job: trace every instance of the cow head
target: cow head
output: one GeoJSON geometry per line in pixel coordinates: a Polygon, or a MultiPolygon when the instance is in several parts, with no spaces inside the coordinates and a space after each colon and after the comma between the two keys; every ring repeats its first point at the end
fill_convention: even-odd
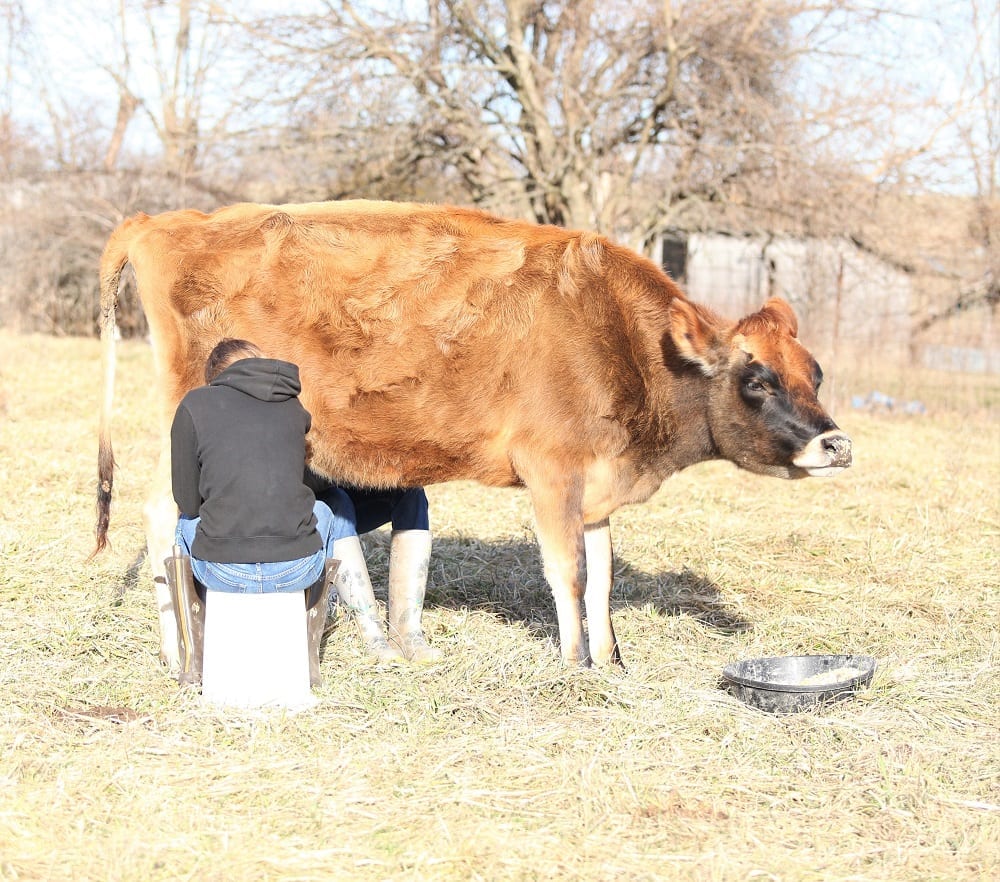
{"type": "Polygon", "coordinates": [[[789,305],[781,298],[772,298],[757,312],[740,320],[735,326],[727,326],[707,312],[682,299],[673,300],[670,307],[670,335],[677,353],[684,361],[696,366],[707,379],[708,429],[719,455],[750,471],[785,478],[833,475],[852,465],[852,440],[836,426],[816,397],[823,374],[812,355],[797,341],[797,318],[789,305]]]}

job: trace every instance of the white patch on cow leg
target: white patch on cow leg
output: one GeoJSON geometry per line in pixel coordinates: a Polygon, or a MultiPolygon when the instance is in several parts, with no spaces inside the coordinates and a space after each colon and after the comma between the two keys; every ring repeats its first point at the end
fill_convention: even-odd
{"type": "Polygon", "coordinates": [[[595,664],[603,665],[613,661],[620,664],[620,656],[616,649],[617,644],[612,625],[610,609],[610,598],[613,582],[613,550],[609,520],[605,520],[599,523],[585,527],[584,536],[587,572],[585,599],[588,627],[590,656],[595,664]]]}
{"type": "Polygon", "coordinates": [[[143,513],[147,542],[147,553],[154,580],[156,599],[160,624],[160,660],[173,672],[178,671],[180,667],[176,620],[165,576],[165,559],[170,556],[177,524],[177,510],[170,487],[170,462],[169,449],[161,454],[153,486],[144,506],[143,513]]]}
{"type": "Polygon", "coordinates": [[[590,665],[590,659],[584,631],[581,605],[580,601],[575,595],[572,584],[567,585],[566,580],[561,577],[561,568],[545,565],[545,574],[553,593],[559,628],[561,655],[564,662],[568,665],[586,667],[590,665]]]}

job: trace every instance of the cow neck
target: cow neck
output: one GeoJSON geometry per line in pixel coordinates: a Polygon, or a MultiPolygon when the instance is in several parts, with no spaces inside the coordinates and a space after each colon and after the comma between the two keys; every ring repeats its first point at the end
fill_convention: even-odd
{"type": "Polygon", "coordinates": [[[654,342],[648,325],[642,328],[650,338],[645,341],[642,373],[646,400],[638,410],[640,418],[629,426],[633,446],[642,461],[664,477],[694,464],[719,457],[719,450],[711,431],[708,415],[712,379],[704,375],[699,367],[681,359],[676,353],[664,322],[658,322],[654,332],[661,336],[654,342]]]}
{"type": "Polygon", "coordinates": [[[710,412],[712,388],[717,379],[706,375],[700,367],[680,357],[669,334],[665,334],[661,340],[662,372],[658,409],[664,413],[669,435],[664,442],[676,471],[703,461],[720,458],[718,445],[711,429],[710,412]]]}

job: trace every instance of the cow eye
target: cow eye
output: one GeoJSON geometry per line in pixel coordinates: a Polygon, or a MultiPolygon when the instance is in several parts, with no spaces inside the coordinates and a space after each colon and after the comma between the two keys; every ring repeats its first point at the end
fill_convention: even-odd
{"type": "Polygon", "coordinates": [[[746,371],[741,378],[740,392],[750,404],[761,404],[770,396],[774,394],[780,387],[780,381],[772,369],[762,365],[757,365],[746,371]]]}

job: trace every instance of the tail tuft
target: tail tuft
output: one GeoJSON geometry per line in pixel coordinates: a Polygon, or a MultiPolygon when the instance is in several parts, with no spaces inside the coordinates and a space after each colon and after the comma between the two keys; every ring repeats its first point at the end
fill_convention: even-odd
{"type": "Polygon", "coordinates": [[[113,472],[116,465],[110,441],[103,433],[99,443],[97,504],[96,544],[90,556],[92,558],[109,546],[107,535],[110,521],[110,513],[113,485],[113,472]]]}
{"type": "Polygon", "coordinates": [[[91,559],[109,545],[107,536],[109,525],[115,463],[110,437],[110,423],[113,403],[115,363],[116,310],[120,275],[128,259],[129,229],[130,225],[127,221],[113,232],[102,255],[100,269],[100,299],[101,315],[100,332],[104,383],[100,415],[98,468],[96,542],[91,559]]]}

